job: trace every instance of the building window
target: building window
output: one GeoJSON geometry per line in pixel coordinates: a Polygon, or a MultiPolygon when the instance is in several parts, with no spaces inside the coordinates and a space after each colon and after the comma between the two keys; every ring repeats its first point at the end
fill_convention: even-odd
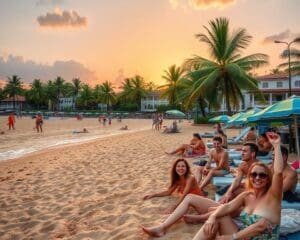
{"type": "Polygon", "coordinates": [[[263,82],[262,84],[262,88],[268,88],[268,82],[263,82]]]}
{"type": "Polygon", "coordinates": [[[295,87],[300,87],[300,80],[296,80],[298,81],[295,81],[295,87]]]}
{"type": "Polygon", "coordinates": [[[283,82],[277,82],[277,86],[278,88],[282,88],[283,86],[283,82]]]}

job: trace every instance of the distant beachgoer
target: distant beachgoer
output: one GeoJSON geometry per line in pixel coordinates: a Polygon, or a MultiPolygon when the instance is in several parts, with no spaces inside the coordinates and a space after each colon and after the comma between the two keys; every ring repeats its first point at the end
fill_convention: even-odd
{"type": "Polygon", "coordinates": [[[144,196],[143,200],[149,199],[155,197],[159,197],[168,196],[172,194],[176,189],[178,191],[177,192],[182,194],[180,198],[173,207],[168,208],[166,212],[167,213],[171,213],[181,202],[187,194],[203,195],[199,189],[195,178],[192,174],[188,162],[184,159],[179,159],[175,160],[171,168],[171,183],[168,189],[162,192],[151,194],[144,196]]]}
{"type": "Polygon", "coordinates": [[[8,125],[10,131],[12,129],[15,130],[15,117],[13,112],[9,114],[8,117],[8,125]]]}
{"type": "Polygon", "coordinates": [[[120,130],[128,130],[128,126],[126,125],[122,127],[121,126],[120,130]]]}
{"type": "Polygon", "coordinates": [[[163,115],[161,114],[159,114],[158,118],[159,126],[158,124],[159,130],[162,129],[163,119],[163,115]]]}
{"type": "Polygon", "coordinates": [[[100,124],[102,120],[102,116],[100,114],[98,117],[98,121],[100,124]]]}
{"type": "Polygon", "coordinates": [[[218,134],[217,135],[221,137],[222,141],[222,147],[225,149],[229,148],[228,147],[227,136],[224,132],[223,130],[218,130],[218,134]]]}
{"type": "Polygon", "coordinates": [[[88,133],[89,131],[85,128],[84,127],[82,131],[73,131],[74,134],[83,133],[88,133]]]}
{"type": "Polygon", "coordinates": [[[177,122],[178,121],[174,120],[171,127],[166,127],[163,132],[164,133],[175,133],[179,132],[178,125],[177,126],[177,122]]]}
{"type": "Polygon", "coordinates": [[[246,135],[243,140],[245,142],[256,142],[257,135],[256,134],[255,127],[251,127],[249,131],[246,135]]]}
{"type": "Polygon", "coordinates": [[[205,154],[206,148],[204,143],[202,140],[202,139],[198,133],[194,133],[193,136],[192,141],[191,139],[190,144],[184,144],[182,145],[178,148],[171,152],[166,152],[166,153],[171,155],[175,154],[179,154],[183,156],[203,155],[205,154]]]}
{"type": "Polygon", "coordinates": [[[257,154],[257,156],[265,156],[269,154],[269,153],[272,149],[272,145],[269,141],[266,135],[266,133],[263,133],[258,140],[258,146],[259,150],[257,154]]]}
{"type": "Polygon", "coordinates": [[[215,130],[215,135],[218,135],[218,133],[221,129],[222,130],[221,124],[220,123],[216,123],[214,126],[215,130]]]}
{"type": "Polygon", "coordinates": [[[42,126],[43,124],[43,117],[41,113],[38,113],[36,117],[35,123],[36,125],[36,127],[35,127],[38,133],[41,132],[43,132],[42,126]]]}
{"type": "Polygon", "coordinates": [[[105,116],[102,118],[103,124],[104,127],[106,124],[106,122],[107,120],[105,116]]]}
{"type": "Polygon", "coordinates": [[[110,115],[108,118],[108,124],[111,125],[112,121],[112,119],[110,115]]]}

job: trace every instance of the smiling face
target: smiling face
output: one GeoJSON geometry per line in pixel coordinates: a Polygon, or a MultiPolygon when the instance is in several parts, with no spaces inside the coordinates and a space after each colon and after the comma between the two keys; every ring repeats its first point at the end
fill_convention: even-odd
{"type": "Polygon", "coordinates": [[[263,189],[267,187],[269,180],[268,173],[266,172],[264,167],[260,166],[254,166],[249,174],[252,187],[252,188],[257,189],[263,189]]]}
{"type": "Polygon", "coordinates": [[[176,172],[179,176],[183,176],[185,175],[187,171],[187,167],[184,161],[179,161],[176,165],[176,172]]]}
{"type": "Polygon", "coordinates": [[[222,143],[219,141],[215,141],[217,140],[213,141],[213,145],[216,150],[220,150],[222,147],[222,143]]]}

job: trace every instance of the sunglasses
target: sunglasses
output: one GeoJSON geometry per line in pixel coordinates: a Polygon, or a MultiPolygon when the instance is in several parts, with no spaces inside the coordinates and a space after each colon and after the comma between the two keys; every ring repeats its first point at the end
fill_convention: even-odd
{"type": "Polygon", "coordinates": [[[265,173],[261,173],[254,172],[250,173],[250,177],[253,178],[257,178],[257,177],[261,179],[264,179],[268,177],[269,176],[265,173]]]}

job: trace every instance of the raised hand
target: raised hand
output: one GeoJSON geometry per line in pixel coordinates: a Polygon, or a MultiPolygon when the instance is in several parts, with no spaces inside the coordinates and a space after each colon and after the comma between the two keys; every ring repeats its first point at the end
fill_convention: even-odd
{"type": "Polygon", "coordinates": [[[266,135],[269,141],[273,146],[276,145],[281,144],[281,138],[279,134],[272,132],[267,132],[266,135]]]}

